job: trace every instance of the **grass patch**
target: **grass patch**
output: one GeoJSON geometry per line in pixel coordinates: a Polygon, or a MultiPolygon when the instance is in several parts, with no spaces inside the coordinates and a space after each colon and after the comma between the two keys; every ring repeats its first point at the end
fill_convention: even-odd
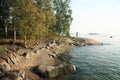
{"type": "Polygon", "coordinates": [[[5,49],[5,45],[0,45],[0,52],[4,51],[5,49]]]}

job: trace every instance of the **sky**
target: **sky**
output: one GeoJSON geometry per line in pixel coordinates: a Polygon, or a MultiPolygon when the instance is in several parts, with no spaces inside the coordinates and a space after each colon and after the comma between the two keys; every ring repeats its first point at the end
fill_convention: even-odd
{"type": "Polygon", "coordinates": [[[71,4],[70,5],[73,12],[72,14],[73,20],[70,28],[70,32],[73,33],[77,32],[82,33],[93,33],[110,34],[120,34],[120,0],[71,0],[71,4]]]}

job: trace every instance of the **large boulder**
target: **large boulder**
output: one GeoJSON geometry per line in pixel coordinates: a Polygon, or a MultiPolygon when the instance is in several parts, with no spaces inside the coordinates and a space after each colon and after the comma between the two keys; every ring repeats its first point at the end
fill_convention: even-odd
{"type": "Polygon", "coordinates": [[[66,64],[61,64],[56,66],[52,66],[38,65],[35,69],[35,70],[39,76],[46,78],[53,78],[58,77],[64,74],[65,74],[75,71],[76,69],[75,65],[68,64],[64,63],[66,64]]]}

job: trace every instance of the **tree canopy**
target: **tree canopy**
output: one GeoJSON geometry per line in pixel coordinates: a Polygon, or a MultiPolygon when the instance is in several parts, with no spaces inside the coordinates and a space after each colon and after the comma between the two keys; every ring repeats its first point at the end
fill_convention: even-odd
{"type": "Polygon", "coordinates": [[[0,36],[3,37],[7,37],[14,38],[14,42],[16,39],[17,38],[26,40],[27,39],[38,39],[46,36],[50,34],[62,34],[69,35],[70,26],[72,21],[72,15],[71,17],[72,11],[70,7],[70,0],[0,0],[0,36]]]}

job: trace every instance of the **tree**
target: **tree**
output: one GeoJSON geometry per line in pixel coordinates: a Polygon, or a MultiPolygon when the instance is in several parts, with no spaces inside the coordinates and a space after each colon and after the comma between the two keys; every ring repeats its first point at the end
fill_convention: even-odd
{"type": "Polygon", "coordinates": [[[52,0],[36,0],[36,3],[38,7],[41,11],[41,13],[42,11],[45,16],[45,21],[43,22],[44,26],[43,33],[45,33],[45,35],[46,35],[52,32],[52,28],[54,24],[55,26],[56,22],[56,19],[54,15],[54,11],[51,4],[52,4],[52,0]]]}
{"type": "Polygon", "coordinates": [[[18,0],[20,1],[15,3],[19,3],[13,8],[12,14],[13,12],[12,18],[13,16],[14,22],[13,20],[14,25],[17,30],[18,34],[20,35],[23,40],[24,38],[24,43],[26,43],[26,40],[29,39],[35,39],[39,37],[40,35],[40,31],[44,29],[43,26],[44,28],[45,16],[42,10],[39,9],[36,5],[33,0],[29,0],[29,2],[25,0],[18,0]]]}
{"type": "Polygon", "coordinates": [[[8,22],[9,18],[9,0],[0,0],[0,27],[1,33],[2,33],[4,29],[4,33],[3,36],[6,37],[7,37],[8,33],[8,28],[9,20],[8,22]]]}
{"type": "Polygon", "coordinates": [[[9,3],[10,15],[9,17],[11,17],[10,20],[12,26],[13,38],[13,42],[15,43],[16,42],[17,34],[17,29],[18,25],[19,15],[20,14],[18,10],[19,10],[20,6],[20,1],[18,0],[9,0],[9,3]]]}
{"type": "Polygon", "coordinates": [[[54,11],[57,21],[56,25],[54,27],[54,32],[57,32],[58,34],[62,34],[60,33],[64,34],[69,35],[70,26],[72,21],[72,15],[71,17],[72,11],[70,8],[69,3],[70,5],[70,0],[53,0],[53,5],[54,11]]]}

